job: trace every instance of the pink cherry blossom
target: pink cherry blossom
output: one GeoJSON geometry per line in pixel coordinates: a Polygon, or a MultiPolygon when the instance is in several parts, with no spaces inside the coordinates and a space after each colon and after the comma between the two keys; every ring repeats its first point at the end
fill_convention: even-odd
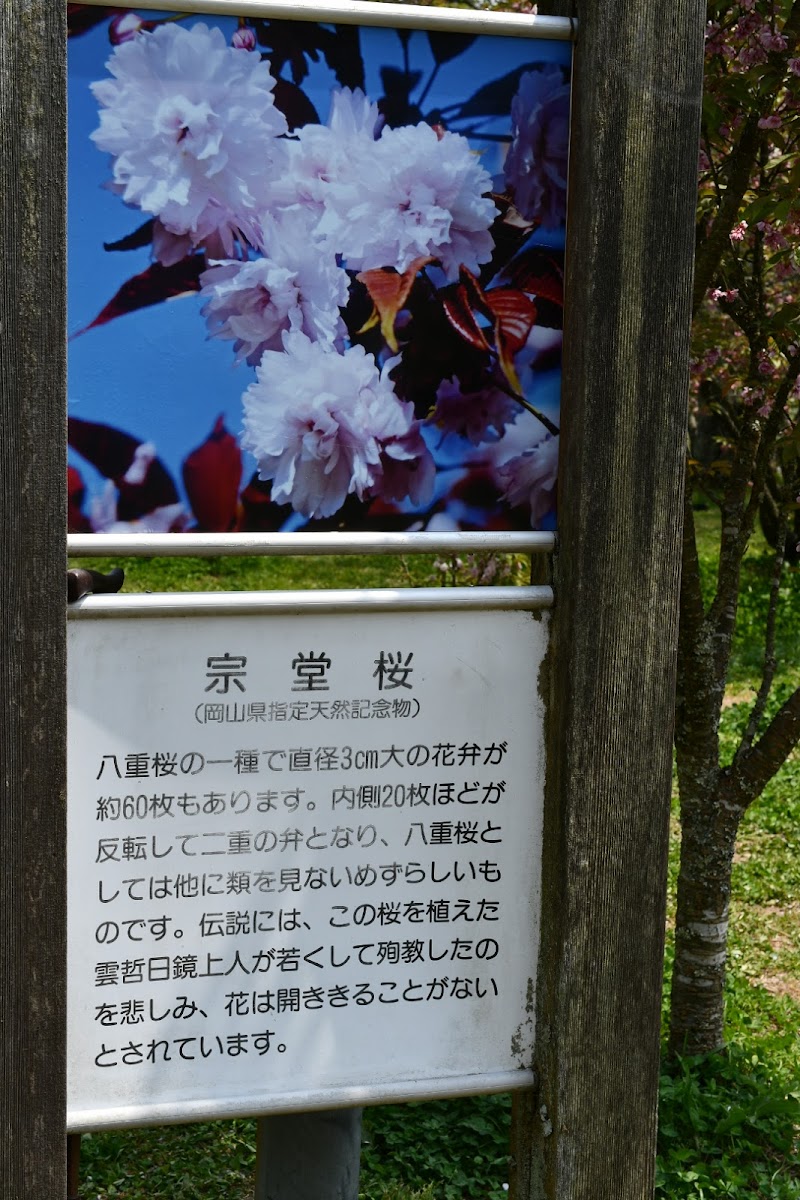
{"type": "Polygon", "coordinates": [[[92,84],[92,90],[101,107],[99,128],[91,135],[98,148],[114,156],[110,187],[127,202],[158,218],[169,234],[189,237],[194,246],[218,231],[231,255],[235,236],[241,233],[252,240],[256,235],[256,208],[266,174],[275,169],[283,146],[277,138],[287,130],[285,119],[274,105],[274,81],[267,63],[257,55],[244,54],[228,46],[221,31],[199,23],[189,28],[170,23],[118,45],[106,65],[112,77],[92,84]]]}
{"type": "Polygon", "coordinates": [[[739,53],[737,57],[738,64],[745,70],[749,70],[752,67],[767,61],[767,55],[764,49],[759,45],[750,45],[743,48],[739,53]]]}
{"type": "Polygon", "coordinates": [[[757,227],[763,235],[765,245],[768,249],[775,250],[782,250],[788,248],[789,242],[782,232],[769,222],[762,221],[757,223],[757,227]]]}
{"type": "MultiPolygon", "coordinates": [[[[432,456],[423,438],[419,423],[414,420],[406,434],[386,440],[381,450],[381,462],[382,474],[379,491],[382,500],[403,502],[406,498],[416,507],[423,507],[430,502],[434,489],[436,470],[432,456]]],[[[413,416],[413,406],[401,401],[410,421],[413,416]]]]}
{"type": "Polygon", "coordinates": [[[374,149],[375,132],[379,119],[379,108],[359,89],[344,88],[333,92],[329,116],[325,125],[311,123],[302,127],[285,145],[287,158],[285,169],[271,186],[270,201],[272,208],[299,208],[319,219],[325,213],[332,185],[350,179],[365,168],[374,149]]]}
{"type": "Polygon", "coordinates": [[[250,26],[242,26],[235,31],[230,42],[235,49],[243,49],[248,51],[252,51],[256,49],[257,43],[255,32],[250,26]]]}
{"type": "Polygon", "coordinates": [[[499,483],[504,489],[504,497],[511,506],[522,506],[530,508],[531,526],[536,527],[544,515],[553,507],[557,478],[559,438],[547,434],[543,440],[526,452],[503,463],[495,469],[499,483]]]}
{"type": "Polygon", "coordinates": [[[181,532],[190,524],[190,516],[180,502],[156,508],[135,520],[121,520],[118,516],[118,492],[114,483],[109,479],[105,485],[104,490],[91,500],[89,518],[93,532],[104,533],[154,533],[181,532]]]}
{"type": "Polygon", "coordinates": [[[506,426],[514,422],[522,410],[517,402],[499,389],[489,386],[479,392],[463,392],[456,378],[442,382],[437,391],[437,401],[431,420],[444,434],[453,433],[466,438],[474,445],[497,441],[505,432],[506,426]]]}
{"type": "Polygon", "coordinates": [[[149,28],[153,28],[152,22],[147,22],[134,12],[127,12],[114,16],[109,23],[109,40],[112,45],[116,46],[133,39],[142,31],[149,28]]]}
{"type": "Polygon", "coordinates": [[[787,48],[787,42],[784,36],[774,32],[765,26],[759,33],[759,40],[764,48],[770,52],[781,52],[787,48]]]}
{"type": "Polygon", "coordinates": [[[489,229],[498,211],[489,196],[491,180],[463,136],[446,130],[441,135],[425,122],[383,131],[379,140],[370,146],[360,145],[357,159],[350,163],[348,172],[331,182],[326,192],[326,208],[317,232],[341,252],[349,269],[362,270],[392,266],[402,273],[416,257],[430,255],[438,258],[448,280],[456,279],[462,264],[475,271],[492,257],[493,241],[489,229]]]}
{"type": "Polygon", "coordinates": [[[549,67],[524,73],[520,80],[519,89],[512,102],[513,140],[505,163],[505,180],[513,194],[516,207],[526,220],[540,222],[547,228],[557,227],[565,217],[569,126],[570,89],[558,67],[549,67]]]}
{"type": "Polygon", "coordinates": [[[298,330],[283,334],[283,351],[266,351],[257,370],[257,381],[244,393],[244,447],[257,459],[261,479],[273,480],[272,499],[279,503],[290,502],[296,511],[309,518],[322,518],[336,513],[350,493],[362,499],[380,494],[385,477],[395,499],[401,473],[386,469],[404,463],[403,482],[407,495],[415,487],[410,464],[419,461],[419,479],[433,481],[422,442],[415,443],[413,406],[398,399],[388,374],[394,363],[387,363],[382,371],[359,344],[341,353],[327,344],[312,341],[298,330]]]}
{"type": "Polygon", "coordinates": [[[312,340],[330,343],[344,334],[345,328],[339,310],[348,303],[348,274],[336,264],[335,254],[315,245],[301,213],[285,213],[279,223],[269,218],[262,219],[262,240],[265,257],[246,262],[228,261],[215,262],[201,277],[201,294],[206,302],[203,311],[211,336],[234,342],[236,361],[257,366],[265,350],[281,350],[283,331],[299,329],[312,340]]]}

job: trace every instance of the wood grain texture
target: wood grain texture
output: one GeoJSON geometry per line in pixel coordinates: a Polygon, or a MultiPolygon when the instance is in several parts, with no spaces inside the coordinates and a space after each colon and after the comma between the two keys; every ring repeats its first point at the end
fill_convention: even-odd
{"type": "MultiPolygon", "coordinates": [[[[542,940],[537,1005],[536,1090],[517,1101],[514,1128],[515,1200],[650,1200],[653,1191],[667,857],[695,201],[705,7],[703,0],[607,0],[577,0],[578,35],[573,103],[558,550],[554,565],[556,596],[550,653],[543,680],[548,713],[542,940]]],[[[572,15],[560,2],[547,12],[572,15]]]]}
{"type": "Polygon", "coordinates": [[[4,1200],[59,1200],[66,1195],[65,1086],[65,755],[66,743],[65,612],[65,333],[64,310],[65,230],[65,157],[64,6],[47,0],[7,0],[0,12],[0,141],[2,160],[0,199],[0,392],[3,422],[0,443],[1,546],[0,637],[0,813],[2,945],[0,968],[0,1147],[0,1178],[4,1200]]]}

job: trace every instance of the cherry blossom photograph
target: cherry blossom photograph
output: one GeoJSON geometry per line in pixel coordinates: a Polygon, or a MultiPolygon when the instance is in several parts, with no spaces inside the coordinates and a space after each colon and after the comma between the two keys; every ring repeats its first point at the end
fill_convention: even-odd
{"type": "Polygon", "coordinates": [[[308,21],[70,4],[68,255],[70,532],[81,533],[550,530],[555,529],[571,48],[565,41],[436,30],[331,23],[320,6],[308,21]]]}

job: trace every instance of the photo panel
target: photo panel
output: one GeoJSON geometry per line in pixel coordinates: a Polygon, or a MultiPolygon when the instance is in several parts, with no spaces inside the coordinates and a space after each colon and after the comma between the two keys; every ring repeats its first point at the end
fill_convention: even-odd
{"type": "Polygon", "coordinates": [[[555,528],[571,46],[556,39],[333,23],[320,8],[311,20],[69,4],[69,532],[82,533],[550,530],[555,528]]]}

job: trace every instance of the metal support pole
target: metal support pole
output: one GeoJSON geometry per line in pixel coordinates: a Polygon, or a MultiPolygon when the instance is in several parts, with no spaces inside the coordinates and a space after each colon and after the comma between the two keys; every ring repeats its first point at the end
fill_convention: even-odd
{"type": "Polygon", "coordinates": [[[358,1200],[362,1109],[355,1108],[264,1117],[258,1120],[255,1193],[254,1200],[358,1200]]]}

